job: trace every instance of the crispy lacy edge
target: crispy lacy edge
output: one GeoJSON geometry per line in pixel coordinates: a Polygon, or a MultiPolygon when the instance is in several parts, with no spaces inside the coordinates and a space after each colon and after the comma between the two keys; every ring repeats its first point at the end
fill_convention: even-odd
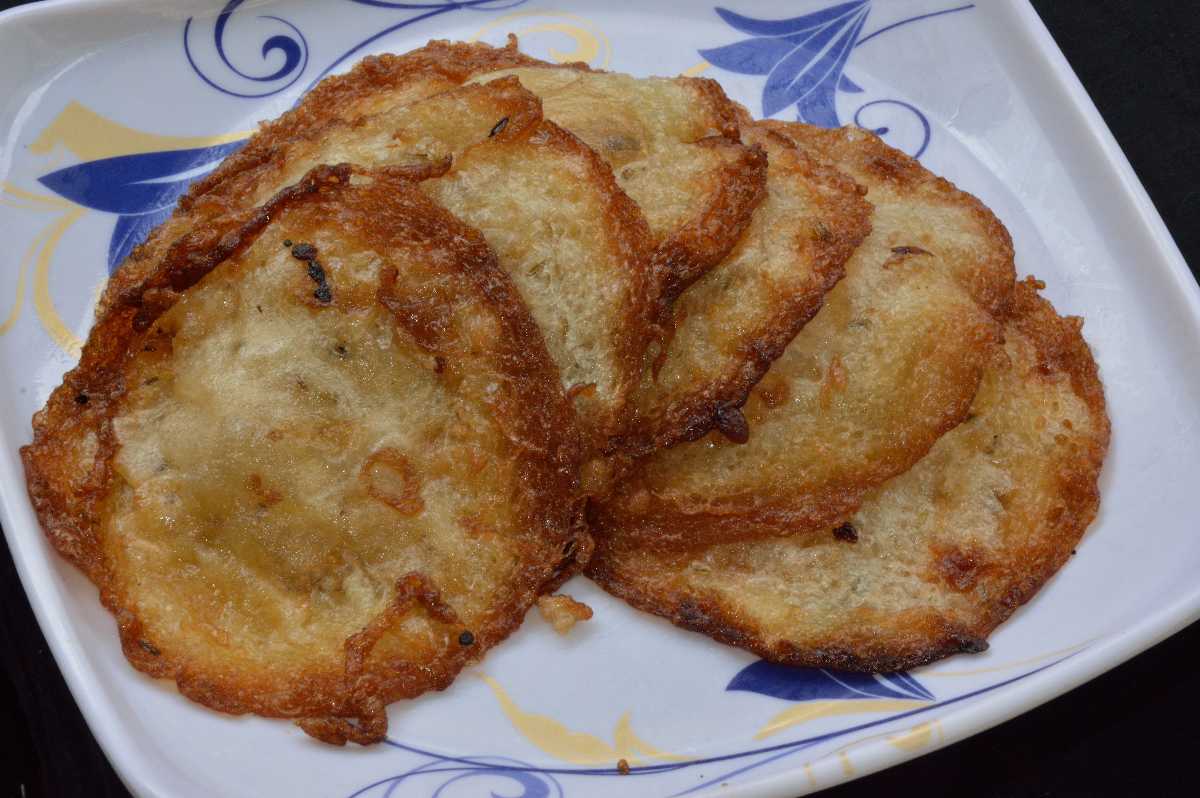
{"type": "MultiPolygon", "coordinates": [[[[722,151],[725,159],[720,175],[718,189],[700,212],[657,244],[653,257],[653,267],[657,276],[661,318],[669,325],[671,303],[691,284],[720,263],[734,249],[766,194],[767,158],[760,148],[741,142],[742,119],[739,106],[729,99],[718,82],[709,78],[681,77],[676,78],[695,87],[710,111],[717,134],[697,141],[694,145],[722,151]]],[[[467,71],[462,80],[497,70],[523,68],[569,69],[588,73],[605,74],[604,70],[593,69],[583,62],[550,63],[519,53],[517,36],[509,34],[506,46],[485,55],[475,53],[460,66],[439,68],[445,75],[458,68],[467,71]]],[[[454,58],[456,45],[432,41],[427,57],[431,59],[454,58]]]]}
{"type": "MultiPolygon", "coordinates": [[[[827,129],[801,123],[754,119],[744,107],[736,105],[743,129],[757,127],[791,142],[829,175],[855,185],[855,171],[863,172],[925,202],[965,208],[977,225],[987,251],[966,288],[976,303],[1001,326],[1010,314],[1015,281],[1014,251],[1010,234],[995,214],[975,196],[956,187],[869,131],[849,127],[827,129]]],[[[783,500],[764,508],[758,501],[743,505],[733,501],[724,509],[701,513],[683,513],[674,501],[653,496],[634,521],[623,513],[600,512],[600,505],[588,508],[594,530],[641,524],[644,544],[663,551],[684,551],[717,542],[729,542],[788,535],[796,527],[809,531],[853,514],[868,491],[882,481],[874,477],[852,485],[832,486],[800,507],[783,500]],[[747,532],[747,518],[762,531],[747,532]]],[[[734,394],[727,403],[714,403],[676,424],[662,424],[665,434],[655,441],[640,440],[623,446],[636,457],[623,456],[612,470],[622,478],[636,478],[637,458],[678,442],[694,440],[724,425],[737,435],[742,419],[739,412],[749,393],[802,327],[802,323],[751,381],[739,399],[734,394]],[[670,430],[686,429],[686,435],[672,438],[670,430]]],[[[921,445],[922,454],[966,417],[972,401],[968,397],[947,418],[921,445]]],[[[871,203],[870,188],[866,186],[866,203],[871,203]]],[[[601,499],[608,500],[616,494],[610,490],[601,499]]]]}
{"type": "MultiPolygon", "coordinates": [[[[651,257],[650,233],[645,219],[639,207],[619,186],[606,162],[572,132],[544,119],[527,137],[531,144],[573,158],[582,170],[580,177],[588,179],[602,201],[607,238],[614,245],[616,257],[633,267],[628,275],[633,300],[624,307],[618,333],[617,356],[622,374],[616,401],[599,428],[586,442],[592,456],[605,457],[609,440],[627,430],[632,422],[633,411],[629,397],[647,367],[650,346],[659,334],[651,257]]],[[[588,385],[575,385],[568,388],[568,399],[588,389],[588,385]]],[[[478,147],[492,146],[494,142],[482,142],[478,147]]]]}

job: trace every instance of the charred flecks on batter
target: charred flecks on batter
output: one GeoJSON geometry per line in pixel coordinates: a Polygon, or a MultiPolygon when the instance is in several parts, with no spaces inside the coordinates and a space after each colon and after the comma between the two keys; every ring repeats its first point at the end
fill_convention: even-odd
{"type": "Polygon", "coordinates": [[[506,116],[500,119],[492,128],[489,133],[489,137],[493,137],[499,134],[506,128],[510,118],[506,116]]]}
{"type": "Polygon", "coordinates": [[[833,529],[833,536],[838,540],[849,543],[856,543],[858,540],[858,532],[852,523],[846,522],[833,529]]]}
{"type": "Polygon", "coordinates": [[[463,632],[459,635],[458,640],[461,646],[465,647],[473,645],[475,641],[474,634],[468,630],[463,632]]]}
{"type": "Polygon", "coordinates": [[[717,410],[715,414],[715,421],[717,429],[729,440],[734,443],[743,444],[749,440],[749,428],[746,420],[739,408],[731,406],[725,406],[717,410]]]}
{"type": "MultiPolygon", "coordinates": [[[[299,243],[291,247],[291,254],[296,259],[307,263],[307,274],[317,287],[313,295],[319,302],[327,304],[332,301],[332,291],[327,281],[325,270],[316,259],[317,251],[313,245],[308,243],[299,243]]],[[[289,243],[285,241],[285,246],[289,243]]]]}

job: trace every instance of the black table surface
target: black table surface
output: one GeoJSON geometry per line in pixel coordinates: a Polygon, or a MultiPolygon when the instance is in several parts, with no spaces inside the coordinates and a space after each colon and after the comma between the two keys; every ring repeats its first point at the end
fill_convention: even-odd
{"type": "MultiPolygon", "coordinates": [[[[1198,623],[1092,682],[992,730],[913,761],[823,793],[838,798],[919,792],[927,798],[963,795],[1014,798],[1061,796],[1198,795],[1190,770],[1200,744],[1200,627],[1198,623]]],[[[1111,127],[1196,274],[1200,261],[1200,20],[1193,0],[1035,0],[1034,4],[1111,127]]],[[[9,730],[9,742],[0,746],[0,796],[123,796],[127,794],[92,737],[65,684],[35,620],[6,547],[0,546],[0,716],[9,730]]],[[[1153,529],[1130,530],[1147,536],[1151,546],[1153,529]]],[[[0,1],[1,8],[20,4],[0,1]]]]}

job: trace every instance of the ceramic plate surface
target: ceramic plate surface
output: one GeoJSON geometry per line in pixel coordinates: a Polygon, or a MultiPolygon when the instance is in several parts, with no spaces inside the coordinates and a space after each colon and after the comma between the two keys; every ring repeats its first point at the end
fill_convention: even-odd
{"type": "Polygon", "coordinates": [[[0,488],[5,533],[37,616],[79,705],[121,776],[136,794],[148,796],[594,796],[796,796],[932,751],[1059,695],[1174,632],[1200,615],[1200,490],[1196,439],[1200,418],[1200,293],[1141,186],[1042,24],[1024,2],[935,0],[836,0],[680,2],[575,0],[376,0],[177,2],[65,0],[16,9],[0,16],[0,241],[0,488]],[[257,120],[278,115],[325,74],[346,70],[367,53],[410,50],[435,37],[501,43],[511,30],[530,54],[641,74],[712,76],[757,115],[869,127],[992,206],[1014,234],[1019,272],[1037,274],[1060,312],[1080,314],[1102,370],[1114,429],[1099,518],[1071,561],[1037,598],[995,634],[989,651],[897,675],[869,677],[777,668],[633,610],[579,578],[566,589],[595,608],[595,619],[561,639],[534,613],[518,632],[444,692],[391,707],[388,744],[338,749],[313,742],[288,722],[219,716],[132,670],[120,653],[113,619],[99,605],[94,587],[49,549],[27,500],[17,449],[30,439],[30,417],[76,359],[100,285],[131,247],[164,218],[184,186],[239,145],[257,120]]]}

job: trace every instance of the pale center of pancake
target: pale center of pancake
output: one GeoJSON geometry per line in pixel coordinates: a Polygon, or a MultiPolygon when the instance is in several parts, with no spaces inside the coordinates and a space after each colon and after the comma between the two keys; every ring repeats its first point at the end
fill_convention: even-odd
{"type": "Polygon", "coordinates": [[[345,638],[387,603],[400,576],[416,570],[426,574],[462,616],[489,599],[485,591],[464,590],[476,574],[505,571],[509,557],[495,531],[512,525],[508,496],[513,466],[490,456],[503,436],[481,419],[481,405],[447,389],[448,382],[465,378],[421,348],[374,297],[381,263],[371,252],[338,256],[336,241],[315,240],[320,275],[273,234],[264,236],[242,256],[217,268],[160,319],[149,345],[127,369],[129,393],[114,422],[120,445],[114,464],[121,483],[113,495],[110,555],[136,560],[127,571],[142,583],[160,582],[146,617],[164,622],[200,625],[219,641],[249,629],[303,643],[311,633],[345,638]]]}

